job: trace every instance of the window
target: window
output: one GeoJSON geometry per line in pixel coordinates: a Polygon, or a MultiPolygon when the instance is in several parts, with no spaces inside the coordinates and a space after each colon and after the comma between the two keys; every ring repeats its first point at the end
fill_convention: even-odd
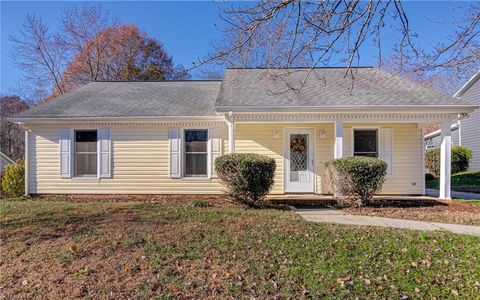
{"type": "Polygon", "coordinates": [[[207,148],[208,134],[208,130],[185,130],[185,139],[184,143],[185,155],[185,166],[184,173],[186,177],[207,177],[207,162],[208,152],[207,148]]]}
{"type": "Polygon", "coordinates": [[[373,130],[354,130],[354,156],[378,157],[378,146],[377,129],[373,130]]]}
{"type": "Polygon", "coordinates": [[[80,177],[84,177],[97,176],[97,130],[82,130],[80,131],[75,131],[75,176],[80,177]]]}

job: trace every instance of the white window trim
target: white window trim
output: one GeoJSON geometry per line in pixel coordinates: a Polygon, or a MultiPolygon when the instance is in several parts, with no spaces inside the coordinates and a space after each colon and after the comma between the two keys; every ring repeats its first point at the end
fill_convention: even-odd
{"type": "Polygon", "coordinates": [[[377,157],[375,158],[380,158],[381,154],[381,150],[383,145],[381,143],[380,134],[381,126],[353,126],[351,127],[351,131],[350,144],[352,157],[356,156],[355,155],[354,146],[354,142],[355,130],[376,130],[377,134],[376,133],[377,139],[377,157]]]}
{"type": "MultiPolygon", "coordinates": [[[[383,140],[381,137],[381,133],[382,127],[380,126],[352,126],[351,129],[350,145],[352,157],[355,156],[354,153],[354,131],[357,130],[371,130],[376,129],[377,131],[377,147],[378,157],[376,158],[382,159],[383,157],[383,140]]],[[[394,143],[394,131],[392,130],[392,162],[393,164],[393,155],[394,151],[393,147],[394,143]]],[[[392,164],[391,168],[391,174],[385,176],[386,178],[390,178],[394,176],[394,169],[392,164]]],[[[390,127],[384,127],[385,129],[388,128],[392,128],[390,127]]]]}
{"type": "Polygon", "coordinates": [[[181,155],[180,159],[181,171],[181,179],[188,181],[208,181],[212,179],[211,172],[211,144],[212,142],[210,137],[210,133],[211,127],[197,126],[188,127],[184,127],[180,128],[181,132],[181,155]],[[207,130],[207,175],[205,176],[186,176],[185,173],[185,130],[207,130]]]}
{"type": "Polygon", "coordinates": [[[79,128],[72,128],[70,133],[71,139],[71,143],[70,164],[72,175],[72,180],[83,180],[96,181],[100,181],[100,157],[99,153],[100,145],[100,141],[98,138],[98,128],[86,127],[79,128]],[[97,131],[97,146],[96,150],[97,160],[97,170],[96,175],[80,176],[76,176],[76,168],[75,163],[76,155],[75,144],[76,138],[75,131],[88,131],[93,130],[97,131]]]}

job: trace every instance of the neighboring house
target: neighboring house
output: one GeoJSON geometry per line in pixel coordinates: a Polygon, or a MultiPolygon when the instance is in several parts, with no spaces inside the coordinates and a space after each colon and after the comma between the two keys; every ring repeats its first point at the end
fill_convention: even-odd
{"type": "Polygon", "coordinates": [[[7,155],[0,151],[0,171],[3,171],[6,165],[14,163],[14,161],[9,157],[7,155]]]}
{"type": "MultiPolygon", "coordinates": [[[[440,129],[431,132],[425,135],[425,148],[426,150],[438,148],[440,147],[442,135],[441,137],[441,131],[440,129]]],[[[457,146],[461,145],[461,138],[459,134],[459,127],[460,121],[458,121],[451,125],[451,138],[452,146],[457,146]]]]}
{"type": "MultiPolygon", "coordinates": [[[[362,155],[382,158],[389,164],[387,177],[382,193],[424,195],[423,130],[433,124],[444,123],[445,139],[449,139],[450,124],[459,114],[470,113],[476,108],[466,102],[420,86],[401,78],[373,68],[360,68],[354,71],[354,79],[345,75],[345,68],[299,69],[226,69],[223,80],[212,81],[118,82],[93,82],[49,102],[20,113],[11,119],[26,128],[26,191],[31,194],[221,194],[224,188],[214,173],[214,159],[225,153],[238,152],[252,152],[274,157],[277,165],[276,176],[272,194],[297,193],[325,194],[329,192],[325,182],[323,162],[343,156],[362,155]],[[291,147],[295,143],[302,143],[305,151],[295,151],[300,147],[291,147]]],[[[441,198],[450,198],[450,156],[444,154],[441,198]]],[[[450,153],[450,143],[445,143],[442,153],[450,153]]]]}
{"type": "MultiPolygon", "coordinates": [[[[452,134],[452,145],[457,145],[468,148],[472,150],[472,156],[469,167],[469,170],[480,171],[480,111],[476,110],[465,117],[462,117],[451,126],[452,134]]],[[[454,96],[474,105],[480,105],[480,70],[475,75],[470,78],[454,95],[454,96]]],[[[441,135],[441,130],[437,130],[426,135],[425,136],[425,142],[427,149],[440,147],[441,135]]]]}

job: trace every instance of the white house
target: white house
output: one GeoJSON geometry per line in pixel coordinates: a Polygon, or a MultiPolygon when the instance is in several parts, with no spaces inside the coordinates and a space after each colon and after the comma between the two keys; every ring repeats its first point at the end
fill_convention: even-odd
{"type": "MultiPolygon", "coordinates": [[[[476,110],[466,116],[462,116],[455,122],[451,125],[452,135],[452,145],[462,146],[472,150],[472,158],[468,169],[476,171],[480,171],[480,111],[476,110]]],[[[474,105],[480,105],[480,70],[454,94],[454,96],[474,105]]],[[[426,149],[436,148],[440,147],[441,139],[441,130],[437,130],[426,135],[425,136],[426,149]]]]}

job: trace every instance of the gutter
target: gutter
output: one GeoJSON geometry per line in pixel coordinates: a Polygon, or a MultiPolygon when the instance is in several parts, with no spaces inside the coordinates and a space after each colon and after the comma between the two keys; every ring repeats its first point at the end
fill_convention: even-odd
{"type": "Polygon", "coordinates": [[[237,112],[314,112],[363,112],[361,113],[370,112],[386,112],[391,113],[400,112],[409,112],[418,113],[433,112],[442,113],[446,112],[451,113],[467,113],[472,112],[480,107],[473,105],[432,105],[428,106],[412,105],[381,105],[373,106],[369,105],[349,106],[343,106],[267,106],[214,106],[216,112],[226,112],[230,111],[237,112]]]}
{"type": "Polygon", "coordinates": [[[46,118],[24,117],[26,118],[19,117],[7,118],[8,121],[15,122],[41,123],[44,122],[59,123],[77,121],[85,121],[108,122],[127,122],[150,121],[156,121],[160,122],[165,121],[208,121],[206,122],[215,121],[223,121],[226,119],[222,116],[161,116],[159,117],[150,116],[146,117],[80,117],[46,118]]]}

